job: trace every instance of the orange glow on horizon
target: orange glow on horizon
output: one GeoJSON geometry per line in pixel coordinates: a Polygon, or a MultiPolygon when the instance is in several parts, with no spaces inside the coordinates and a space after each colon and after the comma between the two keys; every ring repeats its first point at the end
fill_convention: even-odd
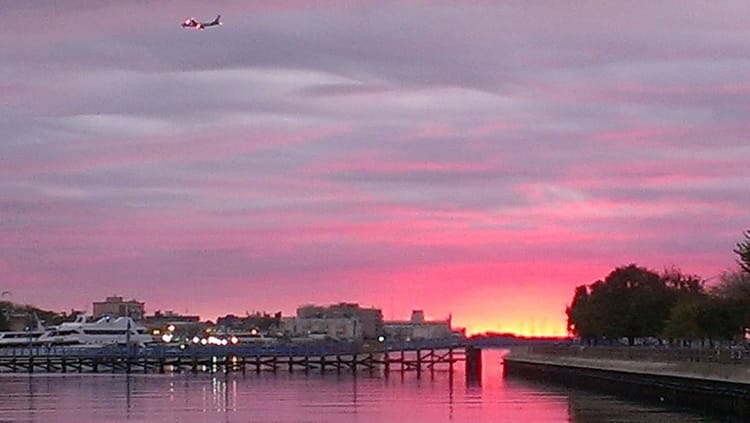
{"type": "MultiPolygon", "coordinates": [[[[480,321],[475,322],[467,322],[465,326],[467,336],[478,335],[489,333],[496,333],[509,334],[526,337],[563,337],[568,335],[564,323],[558,324],[557,322],[538,325],[532,322],[518,321],[508,321],[501,325],[480,321]]],[[[465,327],[459,324],[454,324],[454,328],[461,327],[465,327]]]]}

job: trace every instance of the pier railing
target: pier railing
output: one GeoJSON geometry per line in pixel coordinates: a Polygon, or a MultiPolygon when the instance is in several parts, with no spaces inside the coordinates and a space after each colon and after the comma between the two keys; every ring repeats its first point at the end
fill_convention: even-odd
{"type": "MultiPolygon", "coordinates": [[[[19,372],[123,372],[158,372],[190,370],[195,371],[243,371],[253,369],[257,372],[264,370],[276,371],[281,369],[310,371],[316,369],[322,372],[329,370],[341,371],[374,370],[381,367],[385,372],[397,369],[403,372],[415,370],[419,376],[422,370],[434,371],[437,366],[446,366],[452,370],[455,362],[468,360],[470,347],[463,339],[448,338],[443,339],[403,342],[383,342],[367,344],[343,343],[306,344],[236,345],[180,345],[158,344],[141,347],[133,345],[116,345],[93,347],[48,347],[0,348],[0,371],[19,372]]],[[[474,354],[472,360],[478,361],[474,354]]]]}
{"type": "Polygon", "coordinates": [[[156,344],[143,347],[119,345],[97,346],[90,347],[84,346],[41,346],[6,348],[0,348],[0,357],[44,357],[51,356],[84,357],[88,358],[117,356],[160,357],[204,357],[230,355],[239,357],[260,356],[313,356],[379,353],[436,349],[454,349],[466,347],[467,343],[464,339],[454,338],[437,339],[366,344],[341,342],[335,343],[310,344],[226,345],[228,346],[194,344],[186,345],[156,344]]]}
{"type": "Polygon", "coordinates": [[[535,345],[529,347],[528,353],[536,354],[595,359],[626,360],[632,360],[658,362],[701,362],[750,366],[750,350],[739,347],[705,348],[691,348],[659,346],[650,347],[622,346],[615,347],[601,346],[561,345],[535,345]]]}

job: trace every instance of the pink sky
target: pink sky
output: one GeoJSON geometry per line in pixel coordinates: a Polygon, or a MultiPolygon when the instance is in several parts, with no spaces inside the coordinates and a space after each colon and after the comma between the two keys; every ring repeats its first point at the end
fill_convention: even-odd
{"type": "Polygon", "coordinates": [[[674,266],[709,279],[735,266],[732,250],[750,224],[750,95],[750,4],[744,1],[631,1],[469,1],[280,1],[124,1],[39,1],[4,4],[0,41],[0,287],[11,292],[11,300],[54,309],[91,309],[91,302],[114,294],[145,301],[148,311],[171,309],[213,319],[219,314],[259,311],[293,313],[299,304],[350,301],[382,308],[386,318],[407,318],[412,309],[423,309],[430,318],[448,317],[471,332],[494,330],[534,334],[564,334],[564,310],[577,285],[595,282],[617,266],[635,263],[658,270],[674,266]],[[208,21],[220,12],[226,25],[200,32],[178,26],[187,15],[208,21]]]}

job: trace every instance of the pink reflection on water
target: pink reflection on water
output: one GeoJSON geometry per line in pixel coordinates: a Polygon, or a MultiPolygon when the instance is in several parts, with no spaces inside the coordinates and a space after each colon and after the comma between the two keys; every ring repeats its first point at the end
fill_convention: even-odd
{"type": "Polygon", "coordinates": [[[0,374],[0,414],[2,421],[57,422],[235,422],[258,421],[291,422],[495,422],[616,422],[661,423],[707,420],[680,413],[559,387],[503,377],[501,362],[503,351],[484,351],[482,378],[476,382],[467,383],[462,365],[457,365],[453,373],[446,370],[384,374],[380,371],[352,373],[263,373],[136,375],[83,374],[21,375],[0,374]]]}

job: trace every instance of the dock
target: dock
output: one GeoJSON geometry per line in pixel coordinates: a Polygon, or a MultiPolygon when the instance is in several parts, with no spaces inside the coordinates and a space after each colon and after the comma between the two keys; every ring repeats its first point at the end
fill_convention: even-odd
{"type": "Polygon", "coordinates": [[[41,347],[0,349],[0,372],[11,373],[111,373],[226,372],[335,372],[366,372],[383,371],[386,375],[390,372],[416,372],[418,377],[424,372],[443,370],[452,371],[459,361],[475,372],[481,368],[481,355],[463,340],[448,339],[416,342],[388,343],[366,348],[360,345],[341,343],[317,345],[239,345],[217,346],[191,345],[184,347],[168,345],[154,345],[145,347],[109,346],[95,348],[81,347],[41,347]]]}

